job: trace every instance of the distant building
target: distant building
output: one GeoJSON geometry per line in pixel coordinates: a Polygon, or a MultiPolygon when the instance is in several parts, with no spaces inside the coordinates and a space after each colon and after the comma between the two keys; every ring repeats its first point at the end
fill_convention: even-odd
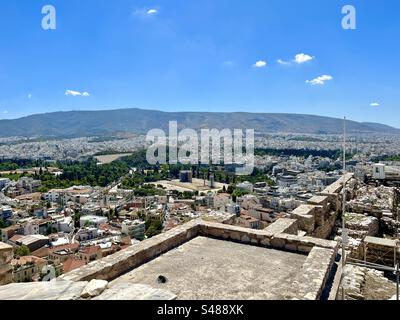
{"type": "Polygon", "coordinates": [[[13,237],[14,235],[18,234],[22,235],[23,233],[23,228],[19,225],[11,225],[11,226],[1,229],[1,241],[7,243],[9,239],[13,237]]]}
{"type": "Polygon", "coordinates": [[[86,263],[97,260],[102,258],[102,251],[100,247],[101,246],[89,246],[80,250],[78,253],[79,258],[86,263]]]}
{"type": "Polygon", "coordinates": [[[108,221],[107,217],[96,216],[92,215],[85,215],[80,218],[80,227],[84,227],[91,226],[98,228],[99,226],[100,225],[108,222],[108,221]]]}
{"type": "Polygon", "coordinates": [[[26,256],[16,259],[12,259],[11,264],[14,268],[13,272],[14,278],[14,282],[20,283],[21,282],[29,282],[33,281],[36,276],[36,280],[39,280],[41,271],[42,271],[43,267],[47,265],[47,261],[45,259],[39,258],[35,256],[26,256]]]}
{"type": "Polygon", "coordinates": [[[85,241],[97,238],[98,236],[98,229],[96,228],[85,228],[78,230],[78,231],[75,237],[77,241],[85,241]]]}
{"type": "Polygon", "coordinates": [[[130,221],[132,220],[124,220],[126,221],[122,222],[121,229],[122,234],[127,235],[138,240],[143,240],[145,237],[145,222],[138,220],[130,221]]]}
{"type": "Polygon", "coordinates": [[[246,181],[242,183],[241,183],[236,186],[237,189],[239,189],[250,192],[252,193],[254,190],[254,185],[251,183],[247,181],[246,181]]]}
{"type": "Polygon", "coordinates": [[[53,216],[52,219],[52,227],[56,229],[59,232],[67,232],[67,233],[71,232],[74,228],[74,222],[72,217],[66,217],[63,215],[59,215],[61,216],[53,216]]]}
{"type": "Polygon", "coordinates": [[[0,207],[0,220],[6,221],[12,218],[13,214],[11,207],[7,206],[2,206],[4,207],[0,207]]]}
{"type": "Polygon", "coordinates": [[[278,175],[277,179],[279,187],[286,188],[284,187],[289,187],[297,183],[297,179],[295,176],[291,175],[278,175]]]}
{"type": "Polygon", "coordinates": [[[0,190],[6,187],[10,184],[10,179],[6,178],[0,178],[0,190]]]}
{"type": "Polygon", "coordinates": [[[373,175],[372,173],[373,178],[379,180],[383,180],[386,178],[386,174],[385,171],[386,167],[385,164],[382,164],[378,163],[373,165],[373,175]]]}
{"type": "Polygon", "coordinates": [[[193,179],[193,176],[192,171],[180,171],[180,182],[185,183],[192,183],[193,179]]]}
{"type": "Polygon", "coordinates": [[[59,201],[60,197],[60,192],[59,192],[56,190],[50,190],[50,191],[44,194],[44,199],[48,202],[54,202],[54,203],[59,201]]]}
{"type": "Polygon", "coordinates": [[[39,224],[35,221],[29,221],[23,225],[23,230],[24,235],[37,235],[40,233],[39,230],[39,224]]]}
{"type": "MultiPolygon", "coordinates": [[[[15,242],[16,245],[20,246],[24,245],[24,246],[28,247],[31,252],[35,251],[44,246],[49,244],[49,238],[45,236],[37,234],[34,235],[20,236],[15,242]]],[[[10,241],[13,240],[11,237],[10,241]]]]}
{"type": "Polygon", "coordinates": [[[240,215],[241,210],[239,205],[235,204],[228,204],[226,208],[226,210],[228,213],[236,215],[238,218],[240,215]]]}

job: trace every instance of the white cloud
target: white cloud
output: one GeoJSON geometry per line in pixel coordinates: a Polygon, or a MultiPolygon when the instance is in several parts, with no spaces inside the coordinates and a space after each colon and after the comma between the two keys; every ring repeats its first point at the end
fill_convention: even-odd
{"type": "Polygon", "coordinates": [[[372,107],[379,107],[380,105],[380,103],[376,102],[374,102],[369,105],[372,107]]]}
{"type": "Polygon", "coordinates": [[[300,64],[310,61],[314,59],[315,58],[311,56],[303,53],[300,53],[296,55],[294,61],[299,64],[300,64]]]}
{"type": "Polygon", "coordinates": [[[290,65],[290,62],[282,60],[283,59],[278,59],[277,62],[282,65],[290,65]]]}
{"type": "Polygon", "coordinates": [[[32,98],[32,94],[28,94],[27,98],[28,96],[28,99],[30,99],[32,98]]]}
{"type": "Polygon", "coordinates": [[[4,109],[3,114],[8,114],[8,112],[9,111],[5,110],[4,109]]]}
{"type": "Polygon", "coordinates": [[[333,79],[333,77],[329,75],[323,75],[311,80],[307,80],[306,83],[308,83],[312,85],[324,85],[326,81],[334,80],[333,79]]]}
{"type": "Polygon", "coordinates": [[[257,68],[263,68],[267,66],[267,62],[262,60],[260,60],[256,62],[253,66],[257,68]]]}
{"type": "Polygon", "coordinates": [[[158,14],[158,10],[156,9],[150,9],[145,13],[148,15],[154,15],[158,14]]]}
{"type": "Polygon", "coordinates": [[[82,93],[78,91],[70,90],[66,90],[65,93],[66,96],[75,96],[73,97],[78,96],[88,97],[91,95],[87,92],[84,92],[82,93]]]}
{"type": "Polygon", "coordinates": [[[145,19],[151,16],[155,16],[158,15],[159,11],[158,9],[154,8],[140,8],[142,9],[137,9],[134,11],[132,13],[133,16],[136,16],[140,18],[145,19]]]}
{"type": "Polygon", "coordinates": [[[282,65],[292,65],[292,63],[302,64],[306,62],[310,61],[314,59],[315,58],[307,54],[301,53],[295,55],[294,59],[290,61],[286,61],[282,59],[278,59],[277,62],[282,65]]]}

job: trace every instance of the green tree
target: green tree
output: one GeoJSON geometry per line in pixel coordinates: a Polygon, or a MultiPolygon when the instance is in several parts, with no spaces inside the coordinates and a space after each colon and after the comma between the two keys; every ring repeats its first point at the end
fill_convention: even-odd
{"type": "Polygon", "coordinates": [[[30,255],[30,251],[28,247],[24,245],[17,247],[14,249],[14,254],[17,256],[21,256],[19,257],[26,256],[30,255]]]}

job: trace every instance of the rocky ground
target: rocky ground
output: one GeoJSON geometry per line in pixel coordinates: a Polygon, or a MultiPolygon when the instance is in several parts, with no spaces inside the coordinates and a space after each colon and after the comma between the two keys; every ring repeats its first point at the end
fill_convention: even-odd
{"type": "Polygon", "coordinates": [[[384,273],[373,269],[365,268],[351,265],[347,265],[345,271],[345,276],[343,280],[343,286],[345,290],[346,300],[391,300],[396,294],[396,283],[390,280],[384,276],[384,273]]]}

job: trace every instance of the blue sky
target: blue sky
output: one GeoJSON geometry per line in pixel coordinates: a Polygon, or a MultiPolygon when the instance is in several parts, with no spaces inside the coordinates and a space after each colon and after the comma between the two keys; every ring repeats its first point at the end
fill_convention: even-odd
{"type": "Polygon", "coordinates": [[[30,114],[64,110],[88,110],[135,107],[168,111],[229,111],[304,113],[338,117],[346,116],[354,120],[379,122],[400,127],[400,40],[400,2],[396,0],[351,0],[347,1],[327,0],[200,0],[117,0],[3,0],[0,4],[0,118],[15,118],[30,114]],[[341,25],[342,16],[341,9],[346,3],[355,6],[357,13],[357,30],[344,30],[341,25]],[[54,5],[57,13],[57,29],[45,31],[41,28],[42,7],[48,4],[54,5]],[[321,76],[329,76],[326,81],[316,81],[321,76]]]}

